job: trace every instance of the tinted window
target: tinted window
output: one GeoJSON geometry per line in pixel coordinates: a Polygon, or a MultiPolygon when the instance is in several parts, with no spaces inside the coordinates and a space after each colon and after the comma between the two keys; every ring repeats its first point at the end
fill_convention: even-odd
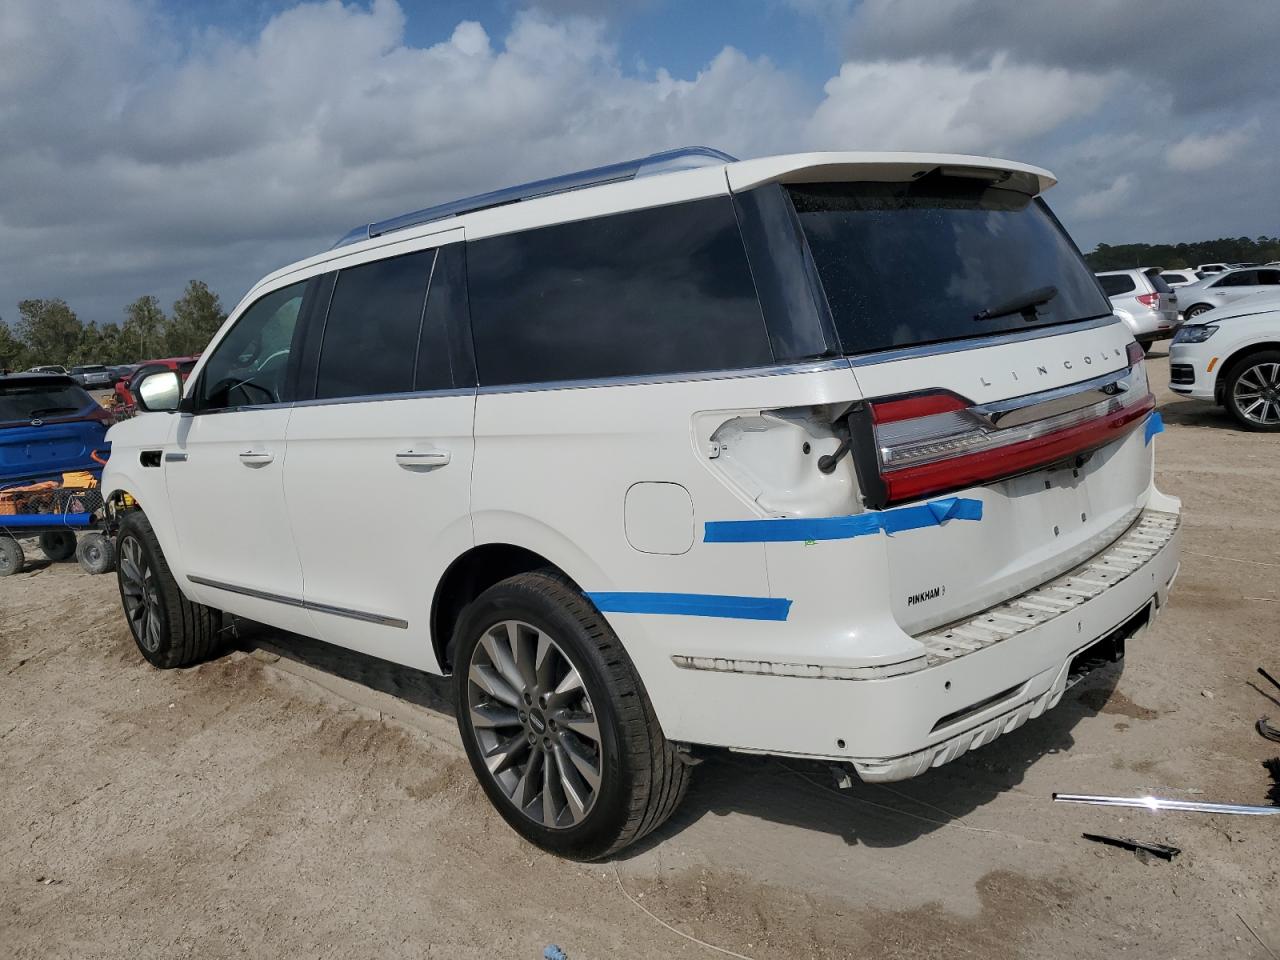
{"type": "Polygon", "coordinates": [[[32,419],[71,414],[79,411],[93,402],[86,392],[74,384],[24,384],[20,382],[0,383],[0,423],[17,422],[26,426],[32,419]]]}
{"type": "Polygon", "coordinates": [[[1280,284],[1280,270],[1258,270],[1258,282],[1263,285],[1275,285],[1280,284]]]}
{"type": "Polygon", "coordinates": [[[1163,277],[1155,272],[1150,272],[1145,275],[1153,289],[1161,293],[1167,293],[1171,292],[1171,288],[1163,277]]]}
{"type": "Polygon", "coordinates": [[[1161,275],[1166,282],[1171,283],[1186,283],[1188,278],[1184,274],[1170,273],[1166,273],[1161,275]]]}
{"type": "Polygon", "coordinates": [[[201,409],[258,405],[290,399],[286,394],[286,379],[293,337],[307,282],[301,282],[267,294],[252,305],[240,316],[231,330],[217,345],[202,372],[197,393],[201,409]]]}
{"type": "Polygon", "coordinates": [[[436,250],[427,250],[340,270],[324,327],[316,385],[316,398],[362,396],[413,391],[414,373],[426,293],[436,250]]]}
{"type": "Polygon", "coordinates": [[[1072,242],[1041,203],[1018,191],[994,187],[982,181],[931,175],[912,182],[797,185],[789,188],[806,234],[846,353],[964,338],[1109,315],[1111,309],[1072,242]],[[1030,322],[1020,311],[975,323],[975,315],[1050,286],[1057,287],[1057,295],[1038,308],[1030,322]]]}
{"type": "Polygon", "coordinates": [[[1110,297],[1121,295],[1136,290],[1136,283],[1132,277],[1127,275],[1104,275],[1097,278],[1105,293],[1110,297]]]}
{"type": "Polygon", "coordinates": [[[770,364],[772,355],[730,198],[722,197],[542,228],[468,243],[467,269],[477,366],[481,384],[507,384],[742,368],[770,364]]]}
{"type": "Polygon", "coordinates": [[[455,370],[451,350],[451,339],[457,339],[460,331],[464,330],[467,307],[464,246],[461,242],[439,248],[432,270],[425,313],[417,350],[415,390],[446,389],[469,379],[455,370]]]}
{"type": "Polygon", "coordinates": [[[1257,271],[1247,270],[1243,270],[1227,274],[1214,284],[1215,287],[1244,286],[1250,286],[1259,284],[1257,271]]]}

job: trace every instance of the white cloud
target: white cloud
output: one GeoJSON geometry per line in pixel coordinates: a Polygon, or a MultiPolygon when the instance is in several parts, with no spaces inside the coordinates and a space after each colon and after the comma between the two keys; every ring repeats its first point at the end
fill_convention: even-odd
{"type": "Polygon", "coordinates": [[[1231,159],[1255,138],[1260,126],[1256,120],[1228,132],[1202,135],[1190,135],[1178,141],[1167,151],[1166,162],[1171,169],[1184,173],[1201,172],[1221,165],[1231,159]]]}
{"type": "Polygon", "coordinates": [[[1005,152],[1012,146],[1095,110],[1115,81],[1109,76],[1084,74],[1058,68],[1034,68],[1012,63],[1000,54],[984,66],[971,68],[942,61],[929,62],[919,59],[895,61],[847,62],[825,88],[826,98],[813,115],[809,137],[824,146],[863,149],[916,149],[956,152],[1005,152]]]}
{"type": "Polygon", "coordinates": [[[1070,206],[1073,216],[1083,220],[1097,219],[1114,215],[1121,204],[1130,197],[1134,183],[1134,177],[1128,174],[1121,174],[1113,179],[1109,185],[1102,189],[1077,197],[1070,206]]]}

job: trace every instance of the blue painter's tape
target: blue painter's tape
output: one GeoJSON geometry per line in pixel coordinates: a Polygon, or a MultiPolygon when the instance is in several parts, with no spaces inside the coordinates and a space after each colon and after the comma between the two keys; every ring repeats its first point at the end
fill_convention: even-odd
{"type": "Polygon", "coordinates": [[[1152,439],[1155,435],[1164,431],[1164,425],[1162,417],[1159,411],[1154,411],[1148,418],[1145,424],[1145,444],[1149,445],[1152,439]]]}
{"type": "Polygon", "coordinates": [[[888,534],[925,527],[941,525],[951,520],[981,521],[983,509],[982,501],[970,498],[949,497],[913,506],[854,515],[820,518],[785,518],[739,521],[710,521],[705,524],[704,543],[798,542],[847,539],[883,532],[888,534]]]}
{"type": "Polygon", "coordinates": [[[680,615],[755,620],[786,621],[792,601],[788,599],[698,594],[630,592],[596,592],[586,594],[601,612],[680,615]]]}

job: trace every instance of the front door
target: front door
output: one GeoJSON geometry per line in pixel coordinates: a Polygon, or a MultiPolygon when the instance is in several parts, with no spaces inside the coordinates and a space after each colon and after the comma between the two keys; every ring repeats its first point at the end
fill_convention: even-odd
{"type": "Polygon", "coordinates": [[[289,381],[295,329],[309,289],[319,284],[302,282],[268,293],[249,307],[216,345],[202,369],[162,464],[185,572],[184,589],[199,602],[288,630],[311,633],[310,619],[302,605],[302,574],[284,502],[285,437],[290,415],[289,381]]]}
{"type": "Polygon", "coordinates": [[[429,634],[433,588],[451,561],[473,544],[469,510],[475,382],[456,359],[461,312],[466,310],[462,231],[454,230],[435,238],[444,245],[345,267],[338,271],[317,357],[303,372],[304,381],[314,369],[313,398],[297,403],[288,426],[289,455],[284,474],[288,510],[303,569],[304,595],[318,636],[326,641],[421,669],[438,670],[429,634]]]}

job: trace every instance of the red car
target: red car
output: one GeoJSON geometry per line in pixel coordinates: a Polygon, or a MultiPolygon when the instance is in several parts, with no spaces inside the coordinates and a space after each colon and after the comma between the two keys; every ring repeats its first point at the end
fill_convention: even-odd
{"type": "Polygon", "coordinates": [[[133,387],[141,377],[154,371],[159,368],[174,370],[178,372],[184,384],[199,359],[199,355],[194,356],[159,359],[140,363],[128,380],[117,383],[114,388],[117,398],[117,405],[131,411],[135,405],[133,387]]]}

